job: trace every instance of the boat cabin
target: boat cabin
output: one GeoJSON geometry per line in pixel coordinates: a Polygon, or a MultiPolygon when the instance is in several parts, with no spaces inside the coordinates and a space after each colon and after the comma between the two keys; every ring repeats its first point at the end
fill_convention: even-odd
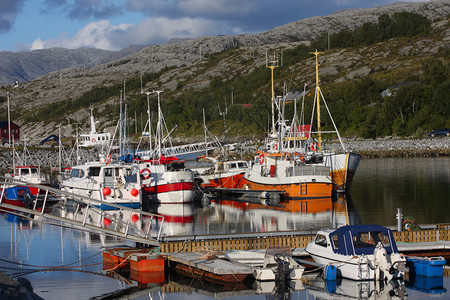
{"type": "Polygon", "coordinates": [[[352,226],[344,226],[334,231],[328,230],[318,232],[315,238],[314,243],[319,246],[331,248],[334,253],[338,254],[351,256],[356,255],[368,255],[373,254],[378,243],[381,243],[388,253],[399,253],[391,230],[382,226],[376,225],[354,225],[352,226]]]}
{"type": "Polygon", "coordinates": [[[28,176],[32,174],[40,174],[39,166],[16,166],[14,175],[17,176],[28,176]]]}
{"type": "Polygon", "coordinates": [[[244,171],[248,168],[248,164],[246,161],[240,160],[238,161],[225,161],[222,163],[219,162],[217,171],[230,172],[246,172],[244,171]]]}
{"type": "Polygon", "coordinates": [[[101,183],[106,187],[117,187],[121,188],[125,183],[137,183],[138,181],[137,170],[133,170],[133,167],[129,166],[111,164],[109,165],[87,165],[79,166],[72,168],[71,173],[71,179],[76,180],[89,179],[97,181],[101,183]]]}

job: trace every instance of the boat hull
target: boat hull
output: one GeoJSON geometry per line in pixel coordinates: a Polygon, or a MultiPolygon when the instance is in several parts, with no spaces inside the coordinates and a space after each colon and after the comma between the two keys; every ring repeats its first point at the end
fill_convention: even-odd
{"type": "Polygon", "coordinates": [[[262,183],[254,182],[250,179],[246,179],[248,187],[252,190],[276,190],[283,191],[286,197],[291,199],[320,198],[326,198],[332,196],[333,185],[331,183],[321,182],[314,182],[292,183],[288,184],[276,183],[262,183]]]}
{"type": "Polygon", "coordinates": [[[202,185],[205,187],[221,188],[232,189],[240,189],[244,187],[246,184],[246,180],[242,177],[244,176],[244,172],[242,173],[229,176],[209,176],[205,178],[202,175],[201,178],[207,183],[202,185]]]}
{"type": "MultiPolygon", "coordinates": [[[[375,271],[370,266],[370,264],[374,265],[374,260],[373,256],[359,257],[352,256],[336,255],[332,257],[324,257],[307,251],[315,261],[320,264],[326,265],[331,264],[336,267],[338,275],[344,278],[355,280],[377,280],[375,271]]],[[[403,278],[403,272],[397,270],[393,276],[393,278],[403,278]]]]}
{"type": "Polygon", "coordinates": [[[332,179],[335,189],[344,191],[349,189],[351,185],[353,178],[362,157],[358,154],[352,153],[345,153],[343,154],[336,154],[324,155],[324,165],[331,168],[330,175],[332,179]]]}
{"type": "Polygon", "coordinates": [[[157,201],[161,203],[168,204],[189,203],[193,201],[195,194],[195,187],[194,182],[171,182],[173,183],[159,184],[152,186],[148,186],[143,188],[144,192],[149,196],[150,201],[157,201]]]}

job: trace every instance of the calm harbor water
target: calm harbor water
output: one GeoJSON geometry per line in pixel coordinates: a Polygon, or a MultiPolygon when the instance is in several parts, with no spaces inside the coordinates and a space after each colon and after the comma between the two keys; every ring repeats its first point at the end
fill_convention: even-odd
{"type": "MultiPolygon", "coordinates": [[[[449,222],[450,176],[450,158],[425,158],[397,159],[363,159],[354,180],[349,198],[331,202],[326,199],[308,207],[308,214],[294,201],[284,207],[269,207],[260,204],[225,200],[215,201],[205,208],[188,205],[161,206],[154,209],[165,215],[167,221],[163,227],[163,234],[172,235],[235,232],[259,232],[279,230],[310,230],[343,225],[347,222],[368,224],[395,225],[397,208],[402,208],[404,216],[413,216],[419,224],[449,222]]],[[[273,286],[256,287],[252,290],[229,289],[221,288],[195,280],[178,278],[172,284],[178,292],[174,293],[163,293],[158,285],[138,289],[135,282],[124,279],[108,277],[102,270],[101,246],[122,245],[126,243],[90,233],[33,222],[18,222],[8,215],[3,213],[0,217],[0,270],[16,278],[23,277],[30,281],[36,294],[45,299],[101,299],[112,293],[131,299],[210,299],[214,298],[237,299],[258,299],[275,298],[271,295],[276,291],[273,286]]],[[[297,291],[286,292],[278,290],[277,299],[306,299],[331,298],[327,291],[334,290],[339,294],[358,298],[358,291],[374,291],[376,287],[358,285],[351,281],[344,281],[336,286],[329,286],[319,281],[309,286],[297,286],[297,291]]],[[[430,292],[420,291],[400,281],[401,287],[411,299],[424,299],[430,297],[430,292]]],[[[444,277],[443,282],[444,290],[435,291],[434,297],[449,298],[446,290],[450,289],[450,278],[444,277]]],[[[378,295],[387,299],[389,290],[399,290],[386,286],[378,295]]]]}

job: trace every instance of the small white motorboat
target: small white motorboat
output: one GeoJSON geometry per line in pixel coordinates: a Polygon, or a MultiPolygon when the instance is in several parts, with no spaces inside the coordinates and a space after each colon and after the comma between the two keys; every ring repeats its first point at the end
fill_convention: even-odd
{"type": "Polygon", "coordinates": [[[305,251],[312,256],[315,262],[324,265],[332,264],[336,267],[338,276],[354,280],[390,280],[394,278],[402,278],[406,267],[406,258],[398,252],[397,246],[391,230],[379,225],[351,225],[341,227],[335,230],[323,230],[318,232],[314,240],[306,246],[305,251]]]}
{"type": "Polygon", "coordinates": [[[234,251],[232,251],[225,254],[225,258],[242,263],[251,265],[253,269],[253,275],[257,281],[276,281],[297,280],[301,279],[303,273],[305,268],[299,264],[292,258],[292,254],[290,248],[272,248],[265,250],[234,251]]]}

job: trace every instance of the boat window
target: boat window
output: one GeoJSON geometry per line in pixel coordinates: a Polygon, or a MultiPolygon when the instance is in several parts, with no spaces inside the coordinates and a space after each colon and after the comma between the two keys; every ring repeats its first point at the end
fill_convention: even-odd
{"type": "Polygon", "coordinates": [[[315,239],[315,244],[325,247],[327,247],[327,243],[326,236],[321,234],[318,234],[315,239]]]}
{"type": "Polygon", "coordinates": [[[230,167],[231,165],[231,168],[236,168],[237,167],[236,163],[231,163],[230,167]]]}
{"type": "Polygon", "coordinates": [[[388,236],[389,235],[386,235],[381,232],[377,233],[377,239],[382,243],[384,247],[389,247],[390,245],[390,240],[388,236]]]}
{"type": "Polygon", "coordinates": [[[107,168],[105,168],[104,171],[104,176],[107,177],[112,177],[113,175],[113,169],[107,168]]]}
{"type": "Polygon", "coordinates": [[[331,237],[332,243],[335,250],[338,250],[339,248],[338,237],[339,236],[335,235],[331,237]]]}
{"type": "Polygon", "coordinates": [[[29,173],[29,169],[21,169],[20,174],[23,175],[28,175],[29,173]]]}
{"type": "Polygon", "coordinates": [[[31,173],[34,174],[38,174],[38,169],[36,168],[31,168],[31,173]]]}
{"type": "Polygon", "coordinates": [[[387,247],[390,246],[389,237],[381,232],[361,232],[357,234],[359,235],[353,236],[353,242],[355,246],[355,248],[373,248],[380,242],[381,242],[383,246],[387,247]]]}
{"type": "Polygon", "coordinates": [[[91,167],[89,170],[89,175],[92,176],[97,176],[95,177],[99,176],[100,172],[100,167],[91,167]]]}
{"type": "Polygon", "coordinates": [[[242,162],[239,162],[238,165],[239,168],[243,168],[247,167],[246,163],[242,162]]]}
{"type": "Polygon", "coordinates": [[[74,178],[83,178],[84,176],[84,171],[80,169],[72,169],[71,173],[71,177],[74,178]]]}

